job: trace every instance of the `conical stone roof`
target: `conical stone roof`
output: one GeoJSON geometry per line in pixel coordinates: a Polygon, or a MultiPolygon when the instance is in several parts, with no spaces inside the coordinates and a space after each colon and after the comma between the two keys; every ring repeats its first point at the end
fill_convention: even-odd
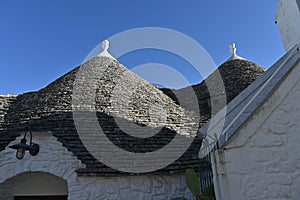
{"type": "MultiPolygon", "coordinates": [[[[77,172],[84,175],[113,175],[120,174],[120,172],[105,165],[95,158],[84,146],[79,136],[73,114],[74,110],[84,113],[78,121],[89,121],[84,114],[94,112],[102,129],[111,142],[118,147],[130,152],[145,153],[156,151],[167,145],[179,134],[183,137],[194,137],[198,127],[197,116],[175,104],[172,100],[157,88],[128,70],[114,59],[107,57],[101,57],[97,56],[58,79],[46,87],[36,92],[27,93],[16,96],[3,113],[0,134],[2,138],[9,138],[0,142],[1,151],[23,131],[30,130],[34,132],[45,131],[51,132],[62,144],[85,164],[86,168],[78,169],[77,172]],[[158,134],[151,135],[154,130],[158,134]],[[89,104],[91,99],[95,104],[89,104]],[[140,135],[133,136],[134,132],[140,135]]],[[[181,157],[172,164],[164,168],[156,173],[169,173],[182,172],[188,167],[197,167],[197,155],[200,145],[200,140],[196,138],[192,144],[181,157]]],[[[84,128],[90,129],[88,122],[84,128]]]]}
{"type": "Polygon", "coordinates": [[[162,89],[163,92],[173,99],[176,103],[189,110],[194,110],[189,107],[194,103],[190,101],[192,100],[191,95],[196,95],[199,104],[199,108],[201,120],[200,123],[203,124],[207,122],[211,118],[211,114],[215,114],[216,113],[253,82],[265,72],[264,68],[250,61],[243,59],[236,58],[234,59],[230,59],[228,60],[220,66],[210,75],[203,81],[199,84],[191,86],[177,90],[173,90],[165,88],[162,89]],[[177,97],[181,97],[181,101],[186,103],[179,103],[177,97]],[[194,92],[194,94],[190,94],[189,90],[190,92],[191,88],[194,92]],[[214,105],[214,111],[211,110],[212,104],[214,105]]]}
{"type": "MultiPolygon", "coordinates": [[[[129,152],[140,153],[155,152],[170,144],[178,134],[184,137],[193,137],[200,124],[204,124],[218,111],[248,86],[266,70],[252,62],[236,57],[227,61],[223,64],[204,81],[196,85],[177,90],[162,89],[163,92],[128,70],[106,53],[106,57],[98,56],[71,71],[41,90],[15,96],[5,97],[0,96],[0,152],[23,131],[30,130],[34,132],[45,131],[53,134],[62,144],[85,164],[86,168],[78,169],[77,172],[82,175],[105,176],[117,175],[121,172],[109,167],[94,157],[87,149],[80,138],[76,124],[83,122],[93,121],[87,113],[95,113],[96,118],[107,138],[116,146],[129,152]],[[78,119],[74,119],[74,111],[81,114],[78,119]],[[199,106],[199,110],[195,108],[195,102],[199,106]],[[194,112],[200,113],[200,119],[194,112]],[[212,103],[215,108],[212,113],[212,103]],[[223,82],[220,87],[220,78],[223,82]],[[222,95],[226,100],[221,100],[222,95]]],[[[198,154],[201,142],[199,137],[195,137],[192,144],[175,162],[154,173],[171,173],[182,172],[187,168],[193,168],[198,169],[198,154]]],[[[80,128],[88,133],[91,129],[90,124],[88,122],[80,128]]],[[[108,154],[111,149],[107,148],[108,154]]]]}

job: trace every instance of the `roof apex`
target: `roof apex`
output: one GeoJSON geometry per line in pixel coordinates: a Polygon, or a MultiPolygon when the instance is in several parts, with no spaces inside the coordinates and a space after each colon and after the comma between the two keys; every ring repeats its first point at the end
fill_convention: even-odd
{"type": "Polygon", "coordinates": [[[237,51],[235,43],[231,43],[229,46],[230,51],[232,55],[231,56],[227,61],[236,60],[236,59],[247,60],[237,55],[236,51],[237,51]]]}
{"type": "Polygon", "coordinates": [[[108,41],[107,39],[102,42],[102,47],[103,51],[99,54],[96,56],[103,57],[108,57],[113,59],[116,60],[108,51],[109,47],[109,39],[108,41]]]}

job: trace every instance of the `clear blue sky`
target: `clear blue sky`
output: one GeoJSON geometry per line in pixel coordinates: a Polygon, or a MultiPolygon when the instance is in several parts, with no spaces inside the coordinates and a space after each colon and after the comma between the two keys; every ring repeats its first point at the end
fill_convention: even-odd
{"type": "MultiPolygon", "coordinates": [[[[93,0],[34,0],[0,0],[0,66],[1,70],[0,77],[0,94],[14,94],[37,90],[45,86],[80,64],[90,51],[104,39],[129,29],[143,27],[162,27],[172,29],[183,33],[194,39],[204,47],[218,66],[231,56],[228,49],[229,43],[235,42],[238,48],[238,54],[267,68],[284,54],[278,29],[274,22],[277,0],[270,1],[254,0],[250,1],[230,0],[225,1],[215,0],[206,1],[196,0],[148,0],[93,0]]],[[[137,51],[121,57],[119,61],[129,68],[146,63],[155,62],[184,69],[185,61],[179,60],[173,56],[164,52],[147,50],[149,51],[137,51]]],[[[190,83],[196,83],[200,81],[187,70],[183,70],[190,83]]]]}

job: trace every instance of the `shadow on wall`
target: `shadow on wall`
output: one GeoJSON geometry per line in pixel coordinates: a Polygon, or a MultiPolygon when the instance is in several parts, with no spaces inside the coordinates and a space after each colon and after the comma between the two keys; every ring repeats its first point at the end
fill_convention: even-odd
{"type": "Polygon", "coordinates": [[[68,194],[68,189],[67,182],[61,178],[51,174],[42,172],[28,172],[19,174],[7,180],[0,184],[0,194],[2,198],[8,200],[12,200],[16,197],[19,197],[15,199],[21,200],[23,195],[24,196],[58,196],[66,198],[68,194]]]}

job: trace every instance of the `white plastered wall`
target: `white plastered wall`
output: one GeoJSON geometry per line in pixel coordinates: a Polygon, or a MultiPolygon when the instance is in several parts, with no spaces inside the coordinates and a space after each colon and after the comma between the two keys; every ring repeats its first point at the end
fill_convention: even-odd
{"type": "Polygon", "coordinates": [[[279,87],[248,121],[236,132],[224,149],[218,151],[213,154],[215,182],[215,186],[220,192],[220,199],[232,200],[233,199],[263,199],[267,200],[282,199],[299,199],[300,195],[300,127],[299,118],[300,120],[300,63],[299,63],[279,87]]]}
{"type": "MultiPolygon", "coordinates": [[[[153,175],[131,176],[109,177],[78,177],[75,170],[85,166],[55,138],[51,133],[33,133],[33,142],[40,144],[40,151],[38,155],[32,158],[27,151],[24,160],[17,160],[15,156],[16,151],[8,148],[0,152],[0,195],[2,199],[12,200],[14,195],[63,195],[67,193],[70,200],[111,200],[122,199],[126,200],[131,199],[163,200],[170,199],[174,197],[185,196],[189,199],[193,199],[185,184],[183,175],[153,175]],[[28,184],[26,187],[20,188],[21,181],[19,184],[15,180],[22,180],[23,183],[28,184]],[[48,183],[42,180],[45,178],[49,179],[48,183]],[[58,187],[53,187],[53,184],[57,184],[58,187]]],[[[21,142],[21,136],[14,141],[9,145],[21,142]]]]}
{"type": "Polygon", "coordinates": [[[279,0],[278,2],[278,6],[275,20],[277,23],[281,34],[281,38],[285,49],[287,51],[291,48],[292,48],[294,44],[300,42],[300,12],[296,0],[279,0]]]}

